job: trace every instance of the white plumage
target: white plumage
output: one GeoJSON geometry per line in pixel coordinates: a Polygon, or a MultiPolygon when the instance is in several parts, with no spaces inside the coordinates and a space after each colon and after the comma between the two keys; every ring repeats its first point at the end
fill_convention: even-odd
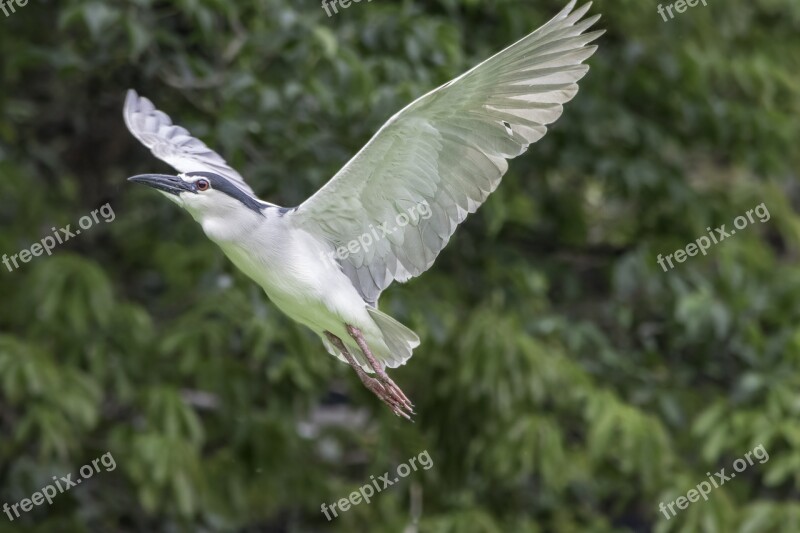
{"type": "Polygon", "coordinates": [[[125,122],[132,133],[156,155],[183,173],[178,178],[150,175],[131,179],[151,184],[187,210],[238,268],[263,287],[270,299],[287,315],[318,333],[329,352],[347,362],[351,355],[362,381],[396,412],[406,417],[411,405],[383,371],[383,365],[395,367],[406,362],[420,341],[412,331],[376,309],[380,293],[395,280],[403,282],[428,270],[459,224],[485,201],[498,185],[511,159],[518,156],[546,133],[546,126],[559,118],[563,105],[577,94],[577,83],[589,69],[583,62],[597,49],[589,44],[604,32],[584,33],[599,19],[599,14],[581,21],[591,4],[573,11],[575,0],[555,17],[536,31],[448,83],[414,101],[390,119],[361,150],[318,192],[293,211],[258,200],[240,175],[218,155],[159,110],[147,99],[129,90],[124,109],[125,122]],[[427,217],[397,218],[422,205],[428,207],[427,217]],[[379,385],[365,380],[362,370],[378,373],[379,385]],[[396,226],[392,231],[377,233],[374,228],[396,226]],[[364,235],[380,236],[366,245],[364,235]],[[368,360],[371,354],[378,360],[378,368],[368,360]],[[359,344],[360,332],[368,347],[359,344]]]}

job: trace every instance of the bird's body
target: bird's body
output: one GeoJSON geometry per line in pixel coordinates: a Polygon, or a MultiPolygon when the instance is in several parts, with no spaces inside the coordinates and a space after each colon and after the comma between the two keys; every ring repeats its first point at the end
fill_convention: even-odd
{"type": "MultiPolygon", "coordinates": [[[[336,250],[330,242],[300,227],[295,218],[297,211],[281,208],[265,202],[255,208],[230,210],[230,206],[221,205],[219,211],[205,206],[184,206],[200,224],[208,238],[218,245],[236,267],[263,288],[270,300],[290,318],[306,326],[319,335],[330,352],[345,361],[345,357],[327,342],[326,331],[346,340],[345,344],[358,353],[356,343],[348,338],[345,323],[356,327],[363,333],[375,356],[387,366],[396,367],[407,359],[418,342],[416,335],[366,303],[336,262],[325,258],[335,257],[336,250]],[[404,345],[391,347],[392,343],[404,345]]],[[[354,356],[365,372],[373,371],[367,360],[358,354],[354,356]]]]}
{"type": "MultiPolygon", "coordinates": [[[[311,329],[326,342],[325,331],[330,332],[344,339],[348,338],[344,324],[350,324],[359,328],[365,335],[376,356],[386,351],[378,348],[386,345],[382,332],[371,316],[363,299],[356,290],[351,281],[332,261],[320,260],[336,252],[332,246],[294,224],[292,212],[282,213],[276,207],[266,207],[262,216],[246,214],[247,220],[235,225],[218,221],[205,221],[202,225],[207,236],[219,246],[235,266],[263,288],[270,300],[287,316],[311,329]]],[[[363,360],[362,367],[372,371],[363,360]]]]}
{"type": "Polygon", "coordinates": [[[405,363],[419,344],[417,334],[377,309],[379,295],[394,281],[403,282],[428,270],[459,224],[494,192],[508,166],[507,161],[525,152],[529,145],[539,140],[577,92],[577,82],[589,69],[582,62],[594,53],[596,46],[587,46],[603,32],[584,33],[600,16],[581,20],[591,5],[574,10],[574,0],[554,18],[531,34],[453,80],[417,99],[391,118],[362,149],[324,187],[297,208],[287,209],[259,200],[241,176],[218,155],[159,110],[148,100],[129,90],[123,113],[128,129],[156,155],[183,173],[176,176],[148,174],[129,178],[155,188],[189,212],[237,268],[262,287],[272,302],[287,315],[318,334],[329,352],[352,366],[364,384],[401,416],[409,417],[412,405],[384,371],[405,363]]]}

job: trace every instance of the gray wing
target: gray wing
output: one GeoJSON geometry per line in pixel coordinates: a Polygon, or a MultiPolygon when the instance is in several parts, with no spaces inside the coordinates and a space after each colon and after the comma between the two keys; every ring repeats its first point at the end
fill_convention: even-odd
{"type": "Polygon", "coordinates": [[[229,179],[246,192],[254,194],[252,190],[237,171],[230,167],[222,157],[210,149],[200,140],[193,137],[185,128],[173,124],[169,116],[156,108],[150,100],[138,95],[132,88],[127,94],[123,110],[123,118],[130,132],[143,144],[150,149],[155,156],[169,164],[180,172],[207,171],[219,174],[229,179]]]}
{"type": "Polygon", "coordinates": [[[599,15],[580,21],[592,4],[587,4],[573,12],[576,0],[572,0],[557,16],[531,34],[448,83],[423,96],[392,117],[361,150],[331,180],[291,215],[297,225],[323,238],[344,252],[338,255],[342,267],[366,301],[374,305],[381,291],[394,280],[403,281],[428,270],[459,224],[485,201],[498,185],[508,166],[507,160],[518,156],[546,133],[546,125],[560,118],[563,103],[573,99],[578,89],[576,82],[585,75],[589,67],[581,63],[593,54],[597,47],[587,45],[604,32],[583,33],[599,19],[599,15]]]}

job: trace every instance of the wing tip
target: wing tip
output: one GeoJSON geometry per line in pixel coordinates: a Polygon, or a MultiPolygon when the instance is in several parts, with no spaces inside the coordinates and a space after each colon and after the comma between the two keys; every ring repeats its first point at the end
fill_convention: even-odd
{"type": "Polygon", "coordinates": [[[123,106],[122,113],[124,122],[127,128],[132,132],[131,115],[135,110],[135,106],[138,99],[138,95],[134,89],[129,88],[126,93],[126,95],[123,106]]]}
{"type": "Polygon", "coordinates": [[[570,0],[570,2],[563,8],[561,13],[559,14],[563,14],[565,15],[572,11],[577,2],[577,0],[570,0]]]}
{"type": "Polygon", "coordinates": [[[138,94],[136,90],[131,88],[127,90],[124,106],[124,111],[127,113],[152,113],[157,110],[157,109],[154,103],[146,97],[138,94]]]}
{"type": "Polygon", "coordinates": [[[560,11],[556,17],[556,19],[562,19],[567,17],[575,11],[576,13],[580,12],[579,18],[589,10],[593,4],[593,0],[591,0],[581,5],[576,11],[575,7],[577,3],[577,0],[570,0],[570,2],[560,11]]]}
{"type": "Polygon", "coordinates": [[[126,95],[123,108],[127,110],[131,108],[139,98],[138,93],[134,89],[130,88],[126,91],[126,95]]]}
{"type": "MultiPolygon", "coordinates": [[[[573,19],[572,24],[576,23],[580,20],[588,13],[592,6],[594,2],[590,1],[573,10],[566,13],[564,18],[569,18],[573,19]]],[[[570,6],[574,6],[577,0],[573,0],[570,6]]]]}

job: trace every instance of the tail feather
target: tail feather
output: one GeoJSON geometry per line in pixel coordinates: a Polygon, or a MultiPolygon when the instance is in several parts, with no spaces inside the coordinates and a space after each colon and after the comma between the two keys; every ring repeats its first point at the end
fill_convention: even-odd
{"type": "Polygon", "coordinates": [[[368,307],[368,311],[376,324],[382,332],[386,349],[380,354],[381,350],[372,350],[376,358],[385,362],[388,367],[395,368],[404,364],[413,354],[413,349],[420,345],[420,338],[411,330],[390,316],[374,308],[368,307]]]}
{"type": "MultiPolygon", "coordinates": [[[[383,362],[388,368],[395,368],[404,364],[413,355],[413,351],[420,343],[419,337],[411,330],[390,316],[371,307],[367,307],[368,312],[381,332],[382,339],[368,339],[368,346],[377,360],[383,362]]],[[[341,339],[350,353],[359,365],[368,373],[372,373],[373,369],[366,360],[357,344],[351,337],[341,339]]],[[[342,361],[347,362],[342,353],[323,336],[320,336],[327,351],[342,361]]]]}

